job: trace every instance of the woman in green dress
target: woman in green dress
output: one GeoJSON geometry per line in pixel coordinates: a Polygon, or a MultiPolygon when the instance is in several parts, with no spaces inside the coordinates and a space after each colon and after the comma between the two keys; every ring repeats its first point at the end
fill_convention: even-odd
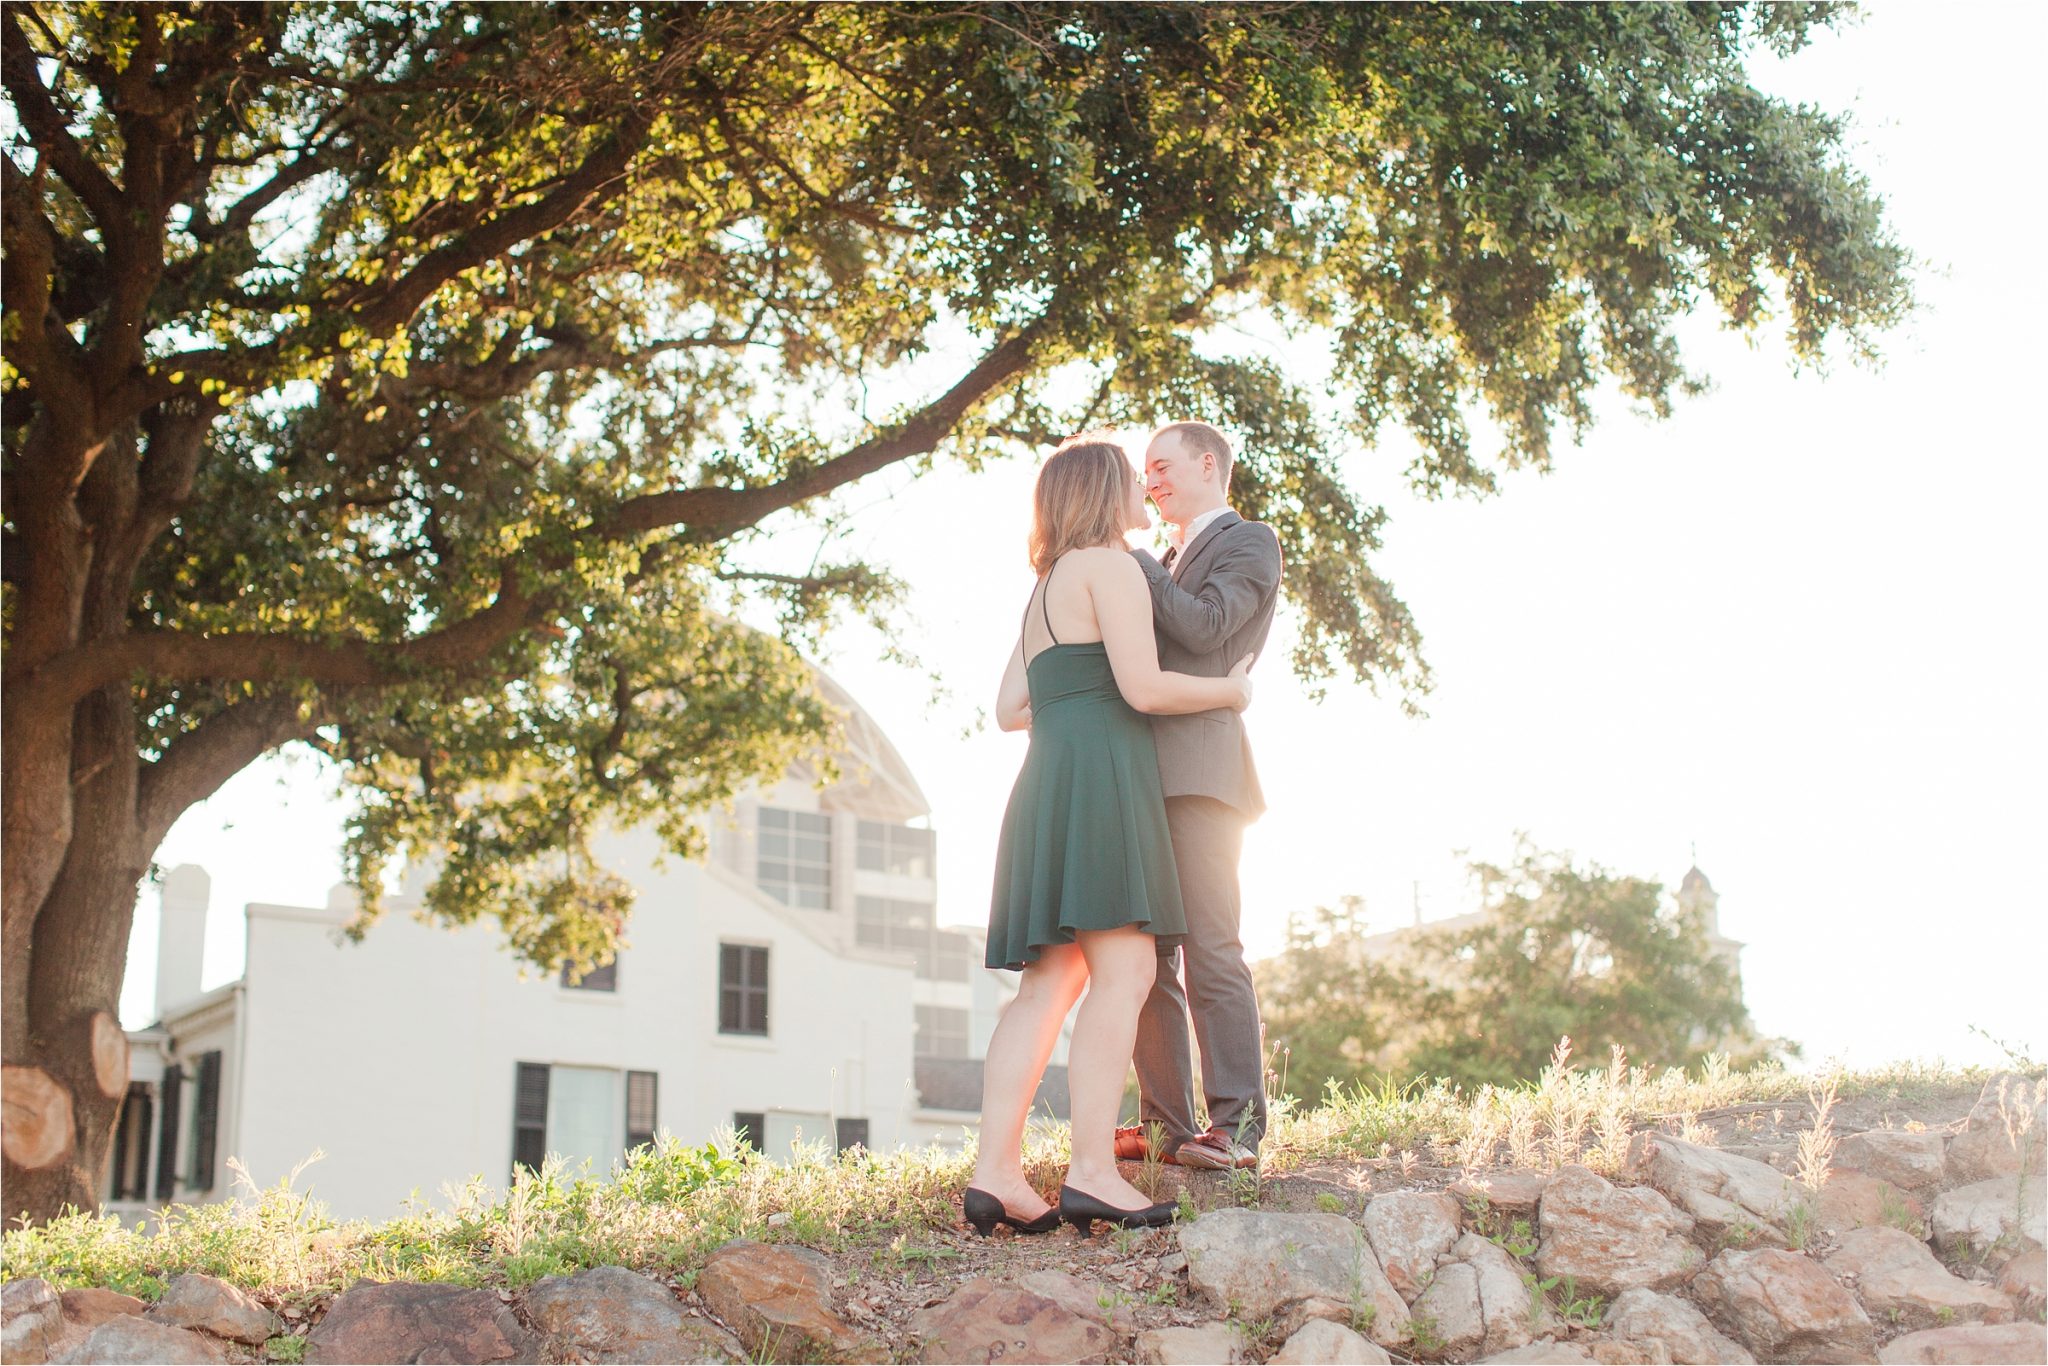
{"type": "Polygon", "coordinates": [[[1063,1217],[1087,1234],[1097,1220],[1128,1226],[1165,1224],[1175,1205],[1151,1203],[1121,1176],[1114,1157],[1114,1131],[1141,1007],[1151,989],[1159,953],[1185,926],[1148,713],[1180,714],[1249,705],[1248,655],[1223,679],[1164,672],[1159,668],[1148,582],[1125,544],[1125,532],[1150,526],[1142,481],[1119,445],[1081,437],[1054,451],[1037,478],[1030,550],[1039,577],[998,695],[997,721],[1004,730],[1030,729],[1030,747],[1003,820],[988,937],[988,966],[1021,971],[1020,990],[1003,1014],[987,1049],[979,1158],[963,1203],[968,1220],[984,1234],[1003,1221],[1024,1232],[1046,1232],[1063,1217]],[[1020,1152],[1026,1115],[1064,1019],[1086,987],[1069,1048],[1072,1156],[1055,1210],[1024,1176],[1020,1152]]]}

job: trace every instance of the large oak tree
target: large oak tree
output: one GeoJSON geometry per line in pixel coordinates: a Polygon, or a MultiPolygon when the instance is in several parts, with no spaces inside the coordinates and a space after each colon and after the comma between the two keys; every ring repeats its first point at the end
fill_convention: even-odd
{"type": "Polygon", "coordinates": [[[650,820],[688,852],[691,812],[786,764],[830,724],[789,644],[733,625],[746,600],[774,598],[792,630],[845,606],[886,614],[891,582],[858,562],[776,576],[755,545],[765,523],[888,466],[1027,450],[1087,424],[1202,414],[1242,434],[1238,502],[1283,536],[1305,677],[1342,671],[1410,693],[1428,684],[1414,623],[1372,564],[1384,515],[1334,478],[1328,454],[1399,422],[1420,442],[1406,477],[1423,490],[1487,489],[1500,469],[1549,461],[1553,429],[1580,429],[1603,382],[1661,409],[1688,384],[1670,328],[1687,311],[1715,305],[1737,326],[1783,325],[1802,354],[1864,347],[1906,304],[1905,263],[1829,117],[1758,94],[1744,70],[1759,45],[1789,51],[1832,14],[1814,6],[781,5],[197,4],[11,3],[0,15],[4,90],[4,1017],[7,1214],[92,1205],[126,1068],[114,1014],[138,883],[177,816],[268,751],[312,745],[336,762],[359,802],[347,860],[373,909],[385,866],[403,850],[438,862],[428,905],[448,920],[499,917],[515,950],[542,964],[604,954],[629,901],[586,851],[598,822],[650,820]],[[1334,406],[1213,324],[1250,309],[1331,339],[1334,406]]]}

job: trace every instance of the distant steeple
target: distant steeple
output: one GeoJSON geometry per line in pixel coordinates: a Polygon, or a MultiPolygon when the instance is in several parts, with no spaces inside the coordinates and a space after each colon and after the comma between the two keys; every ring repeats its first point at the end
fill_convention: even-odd
{"type": "Polygon", "coordinates": [[[1695,863],[1684,876],[1677,894],[1678,905],[1684,910],[1698,913],[1703,930],[1710,940],[1719,937],[1717,907],[1718,895],[1701,869],[1695,863]]]}

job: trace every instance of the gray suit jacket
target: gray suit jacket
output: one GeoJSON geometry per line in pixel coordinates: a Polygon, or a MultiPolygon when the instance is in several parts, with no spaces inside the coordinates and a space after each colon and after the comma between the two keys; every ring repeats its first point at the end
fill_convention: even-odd
{"type": "MultiPolygon", "coordinates": [[[[1179,579],[1147,552],[1133,551],[1150,581],[1161,668],[1210,678],[1223,675],[1247,652],[1263,652],[1275,610],[1283,562],[1273,529],[1227,510],[1178,556],[1179,579]]],[[[1227,710],[1151,718],[1165,796],[1189,795],[1215,797],[1254,819],[1265,807],[1241,714],[1227,710]]]]}

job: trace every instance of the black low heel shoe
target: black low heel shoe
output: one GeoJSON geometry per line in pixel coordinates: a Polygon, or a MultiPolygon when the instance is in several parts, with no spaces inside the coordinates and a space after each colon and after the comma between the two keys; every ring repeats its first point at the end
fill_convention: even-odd
{"type": "Polygon", "coordinates": [[[1098,1221],[1126,1228],[1155,1228],[1171,1224],[1177,1208],[1176,1202],[1159,1202],[1143,1208],[1128,1210],[1117,1207],[1070,1186],[1062,1185],[1056,1214],[1059,1218],[1069,1223],[1084,1237],[1092,1236],[1093,1224],[1098,1221]]]}
{"type": "Polygon", "coordinates": [[[1049,1209],[1036,1219],[1025,1221],[1012,1216],[999,1198],[978,1188],[970,1187],[964,1191],[963,1206],[966,1220],[983,1237],[991,1236],[998,1223],[1010,1225],[1019,1235],[1048,1234],[1057,1227],[1060,1217],[1059,1208],[1049,1209]]]}

